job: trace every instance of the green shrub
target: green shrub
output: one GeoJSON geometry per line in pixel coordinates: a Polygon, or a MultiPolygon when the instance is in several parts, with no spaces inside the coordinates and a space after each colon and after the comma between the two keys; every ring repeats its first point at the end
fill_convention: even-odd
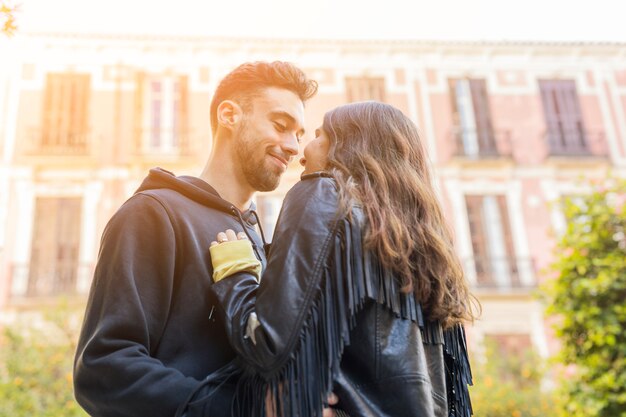
{"type": "Polygon", "coordinates": [[[13,417],[64,417],[87,416],[73,398],[72,367],[75,348],[76,332],[71,324],[73,318],[76,318],[79,313],[71,311],[63,304],[57,309],[34,315],[42,317],[40,328],[24,323],[17,323],[4,329],[0,337],[0,416],[13,417]]]}
{"type": "Polygon", "coordinates": [[[591,194],[564,201],[564,211],[568,221],[568,227],[557,247],[556,258],[552,269],[556,276],[545,285],[548,313],[554,314],[559,318],[554,328],[562,346],[557,359],[571,370],[569,377],[562,382],[560,390],[565,399],[565,406],[561,415],[571,417],[613,417],[626,416],[626,205],[626,182],[621,181],[605,189],[598,189],[591,194]]]}
{"type": "Polygon", "coordinates": [[[473,363],[473,371],[475,384],[470,390],[475,416],[480,417],[549,417],[556,416],[558,405],[554,393],[546,389],[542,389],[545,363],[534,351],[528,351],[521,355],[505,354],[491,341],[486,341],[484,347],[486,351],[482,362],[473,363]]]}

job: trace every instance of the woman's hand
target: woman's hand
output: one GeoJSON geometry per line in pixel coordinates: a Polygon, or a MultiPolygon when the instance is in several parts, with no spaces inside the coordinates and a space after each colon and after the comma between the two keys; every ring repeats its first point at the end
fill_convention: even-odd
{"type": "Polygon", "coordinates": [[[245,232],[240,232],[236,234],[232,229],[228,229],[224,232],[217,233],[216,241],[212,241],[210,245],[211,247],[216,245],[230,241],[240,240],[247,239],[245,232]]]}
{"type": "Polygon", "coordinates": [[[240,272],[246,272],[252,274],[259,282],[261,275],[261,264],[255,255],[253,247],[244,232],[235,233],[231,228],[223,232],[218,233],[216,237],[217,241],[211,241],[210,248],[211,261],[213,268],[212,277],[215,283],[227,277],[240,272]]]}

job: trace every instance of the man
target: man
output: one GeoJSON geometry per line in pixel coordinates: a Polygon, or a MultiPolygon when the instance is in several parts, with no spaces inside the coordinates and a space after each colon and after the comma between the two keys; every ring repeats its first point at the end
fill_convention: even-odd
{"type": "MultiPolygon", "coordinates": [[[[255,216],[251,209],[251,200],[255,192],[275,189],[290,160],[298,153],[298,143],[304,132],[304,102],[316,93],[317,85],[293,65],[283,62],[242,64],[225,77],[217,88],[211,104],[211,123],[214,141],[210,156],[200,177],[177,177],[163,169],[153,169],[136,192],[116,213],[105,228],[75,360],[74,381],[76,399],[93,416],[171,417],[203,385],[201,381],[229,363],[236,355],[227,341],[223,324],[214,312],[214,301],[209,295],[212,271],[208,248],[216,233],[229,228],[239,232],[245,231],[254,243],[257,256],[265,263],[264,245],[255,230],[255,216]]],[[[228,416],[235,385],[226,383],[210,401],[195,406],[192,401],[187,408],[188,415],[228,416]]]]}

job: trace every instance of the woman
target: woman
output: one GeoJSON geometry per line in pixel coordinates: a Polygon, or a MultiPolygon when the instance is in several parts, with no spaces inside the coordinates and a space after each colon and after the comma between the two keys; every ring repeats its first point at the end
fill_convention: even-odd
{"type": "Polygon", "coordinates": [[[238,386],[238,412],[245,415],[320,416],[327,397],[332,391],[340,398],[336,407],[352,416],[468,416],[472,414],[467,385],[472,383],[461,322],[473,319],[469,292],[437,199],[431,183],[428,162],[414,124],[395,107],[377,102],[362,102],[339,107],[325,114],[324,122],[304,151],[302,180],[286,195],[266,267],[259,284],[259,266],[247,240],[237,240],[233,231],[219,234],[211,253],[215,269],[213,291],[225,320],[229,339],[239,355],[237,361],[244,374],[238,386]]]}

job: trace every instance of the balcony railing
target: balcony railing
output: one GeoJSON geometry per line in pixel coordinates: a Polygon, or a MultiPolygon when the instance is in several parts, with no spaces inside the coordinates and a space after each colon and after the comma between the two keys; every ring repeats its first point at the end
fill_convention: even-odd
{"type": "Polygon", "coordinates": [[[138,133],[140,139],[139,148],[139,152],[144,155],[152,156],[175,155],[188,155],[190,150],[189,141],[190,130],[172,129],[148,129],[140,129],[138,133]]]}
{"type": "Polygon", "coordinates": [[[548,148],[548,156],[570,156],[572,157],[579,156],[583,157],[588,156],[598,156],[603,157],[608,155],[608,151],[606,142],[604,132],[578,129],[566,129],[556,126],[545,131],[543,136],[548,148]]]}
{"type": "Polygon", "coordinates": [[[450,134],[450,141],[452,145],[454,156],[466,159],[480,159],[509,158],[512,154],[512,148],[510,131],[506,130],[485,130],[467,129],[456,126],[451,129],[450,134]]]}
{"type": "Polygon", "coordinates": [[[53,264],[13,264],[11,270],[11,293],[13,297],[39,297],[65,295],[70,295],[84,292],[93,272],[93,266],[90,264],[80,263],[73,261],[60,261],[53,264]]]}
{"type": "Polygon", "coordinates": [[[28,131],[28,136],[26,154],[41,156],[59,156],[88,155],[92,140],[92,136],[90,132],[60,132],[54,133],[46,132],[41,128],[33,128],[28,131]]]}
{"type": "Polygon", "coordinates": [[[535,273],[536,269],[533,259],[525,258],[491,257],[489,258],[477,257],[475,258],[468,258],[463,261],[463,266],[466,274],[476,289],[495,290],[528,290],[536,287],[535,273]]]}

